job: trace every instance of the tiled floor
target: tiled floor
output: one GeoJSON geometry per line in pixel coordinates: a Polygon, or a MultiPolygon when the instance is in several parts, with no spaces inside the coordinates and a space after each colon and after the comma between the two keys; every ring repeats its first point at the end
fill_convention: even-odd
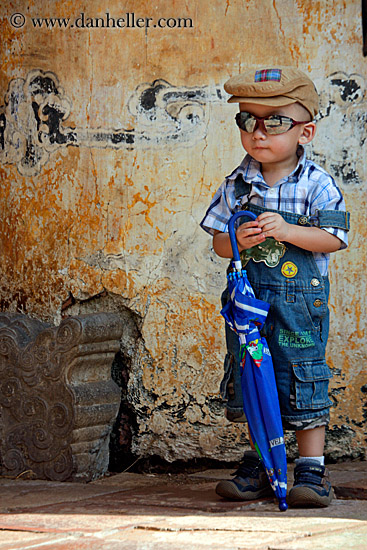
{"type": "MultiPolygon", "coordinates": [[[[228,550],[346,550],[350,549],[367,550],[367,462],[331,465],[332,481],[338,498],[327,509],[291,510],[281,513],[273,499],[247,502],[227,502],[216,496],[214,489],[218,479],[229,477],[230,470],[210,470],[190,475],[143,475],[127,473],[114,475],[88,484],[0,479],[0,549],[84,550],[169,550],[193,549],[228,550]]],[[[292,466],[288,475],[292,483],[292,466]]]]}

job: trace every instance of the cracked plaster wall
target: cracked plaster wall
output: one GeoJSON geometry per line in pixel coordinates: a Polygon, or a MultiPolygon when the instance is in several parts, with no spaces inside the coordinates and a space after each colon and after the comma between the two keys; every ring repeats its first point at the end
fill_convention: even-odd
{"type": "Polygon", "coordinates": [[[322,108],[318,124],[318,134],[309,152],[337,178],[353,216],[349,249],[334,256],[331,265],[331,332],[327,360],[333,369],[332,396],[337,407],[333,408],[328,451],[335,456],[364,457],[366,421],[365,326],[366,275],[366,219],[366,60],[362,56],[361,3],[352,1],[271,0],[183,1],[154,3],[145,1],[108,2],[108,12],[117,18],[131,11],[142,17],[192,17],[192,28],[64,29],[32,29],[30,17],[76,17],[82,12],[91,17],[105,16],[106,2],[16,1],[0,6],[0,21],[2,38],[0,79],[1,277],[0,299],[2,311],[20,311],[57,324],[64,303],[64,314],[75,313],[75,307],[67,308],[71,296],[80,301],[104,291],[118,298],[119,307],[102,301],[104,307],[129,311],[139,322],[139,332],[131,362],[128,395],[137,418],[132,450],[139,455],[156,454],[169,460],[205,457],[232,460],[241,456],[246,439],[241,427],[226,423],[218,391],[224,348],[222,319],[219,314],[219,294],[225,283],[225,262],[214,256],[209,238],[198,226],[212,196],[223,179],[244,156],[233,121],[235,106],[226,105],[223,82],[246,66],[295,64],[310,73],[320,91],[322,108]],[[12,28],[8,18],[17,11],[27,17],[24,28],[12,28]]]}

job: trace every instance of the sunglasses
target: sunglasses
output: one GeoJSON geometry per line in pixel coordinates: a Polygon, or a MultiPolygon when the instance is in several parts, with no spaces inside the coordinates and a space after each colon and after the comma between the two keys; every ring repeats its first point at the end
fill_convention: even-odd
{"type": "Polygon", "coordinates": [[[281,134],[291,130],[294,126],[306,123],[310,121],[296,121],[287,116],[281,115],[271,115],[267,117],[258,117],[249,113],[249,112],[242,111],[236,114],[235,118],[237,126],[242,130],[248,133],[252,133],[259,127],[268,134],[275,135],[281,134]]]}

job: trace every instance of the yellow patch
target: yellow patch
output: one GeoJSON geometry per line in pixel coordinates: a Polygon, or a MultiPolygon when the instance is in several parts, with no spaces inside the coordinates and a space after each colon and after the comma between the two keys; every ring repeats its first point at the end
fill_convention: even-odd
{"type": "Polygon", "coordinates": [[[282,275],[286,277],[287,278],[291,278],[295,277],[298,271],[298,267],[292,262],[288,261],[282,265],[281,271],[282,275]]]}

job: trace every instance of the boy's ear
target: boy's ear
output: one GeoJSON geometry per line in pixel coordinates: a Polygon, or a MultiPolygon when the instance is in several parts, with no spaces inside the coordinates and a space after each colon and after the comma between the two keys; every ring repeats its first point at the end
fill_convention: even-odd
{"type": "Polygon", "coordinates": [[[302,133],[299,139],[299,144],[303,145],[308,143],[311,142],[315,135],[316,131],[316,124],[313,122],[309,122],[309,123],[304,124],[302,133]]]}

